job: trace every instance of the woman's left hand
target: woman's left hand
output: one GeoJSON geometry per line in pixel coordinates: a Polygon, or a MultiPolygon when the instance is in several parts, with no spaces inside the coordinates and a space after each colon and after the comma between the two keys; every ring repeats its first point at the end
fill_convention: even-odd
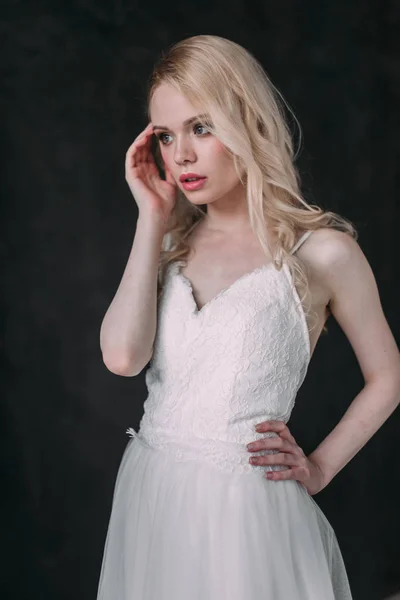
{"type": "Polygon", "coordinates": [[[314,495],[321,491],[328,483],[319,465],[306,457],[302,449],[300,448],[291,434],[286,424],[282,421],[265,421],[257,425],[257,432],[274,432],[279,435],[255,441],[247,446],[250,452],[265,450],[279,450],[279,453],[251,457],[249,463],[257,465],[283,465],[288,467],[288,469],[279,471],[268,471],[265,476],[270,480],[286,480],[293,479],[299,481],[305,488],[310,495],[314,495]]]}

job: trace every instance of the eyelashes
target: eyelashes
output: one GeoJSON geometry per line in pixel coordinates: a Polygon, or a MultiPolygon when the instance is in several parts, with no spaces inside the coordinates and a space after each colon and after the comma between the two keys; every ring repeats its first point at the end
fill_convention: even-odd
{"type": "MultiPolygon", "coordinates": [[[[198,122],[193,125],[193,131],[194,131],[199,127],[205,129],[205,133],[200,135],[201,138],[211,132],[212,126],[210,123],[204,123],[198,122]]],[[[164,136],[170,135],[164,132],[156,136],[162,145],[167,145],[167,142],[164,141],[164,136]]]]}

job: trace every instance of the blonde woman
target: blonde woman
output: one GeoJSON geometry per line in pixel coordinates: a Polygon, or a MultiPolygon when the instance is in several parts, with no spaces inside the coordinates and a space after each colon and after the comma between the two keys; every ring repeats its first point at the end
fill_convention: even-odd
{"type": "Polygon", "coordinates": [[[291,138],[285,120],[280,96],[255,58],[238,44],[217,36],[199,35],[176,44],[161,57],[151,77],[148,99],[148,126],[136,139],[126,154],[126,180],[140,210],[132,250],[119,287],[101,326],[101,348],[107,369],[122,376],[137,376],[151,360],[146,376],[148,393],[138,433],[129,428],[131,436],[118,472],[98,591],[98,600],[347,600],[352,597],[342,556],[332,527],[313,499],[358,452],[398,406],[399,398],[399,352],[383,314],[373,274],[355,239],[355,230],[344,218],[308,204],[301,195],[291,138]],[[329,315],[333,315],[351,342],[366,383],[336,427],[308,457],[291,434],[288,423],[297,392],[304,379],[311,356],[329,315]],[[151,147],[154,134],[157,138],[156,162],[151,147]]]}

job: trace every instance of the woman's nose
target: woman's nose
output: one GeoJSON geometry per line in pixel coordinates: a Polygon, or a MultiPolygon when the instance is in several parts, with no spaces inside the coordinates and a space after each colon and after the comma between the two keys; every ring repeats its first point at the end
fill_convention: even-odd
{"type": "Polygon", "coordinates": [[[174,156],[175,162],[178,164],[183,164],[186,160],[193,161],[195,157],[195,154],[189,142],[181,141],[176,144],[174,156]]]}

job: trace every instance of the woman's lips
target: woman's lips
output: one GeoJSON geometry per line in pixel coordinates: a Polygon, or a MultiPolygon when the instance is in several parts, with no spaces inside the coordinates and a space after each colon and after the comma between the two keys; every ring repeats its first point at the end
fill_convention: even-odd
{"type": "Polygon", "coordinates": [[[202,188],[207,178],[203,177],[195,181],[184,181],[182,182],[182,186],[185,190],[192,191],[202,188]]]}

